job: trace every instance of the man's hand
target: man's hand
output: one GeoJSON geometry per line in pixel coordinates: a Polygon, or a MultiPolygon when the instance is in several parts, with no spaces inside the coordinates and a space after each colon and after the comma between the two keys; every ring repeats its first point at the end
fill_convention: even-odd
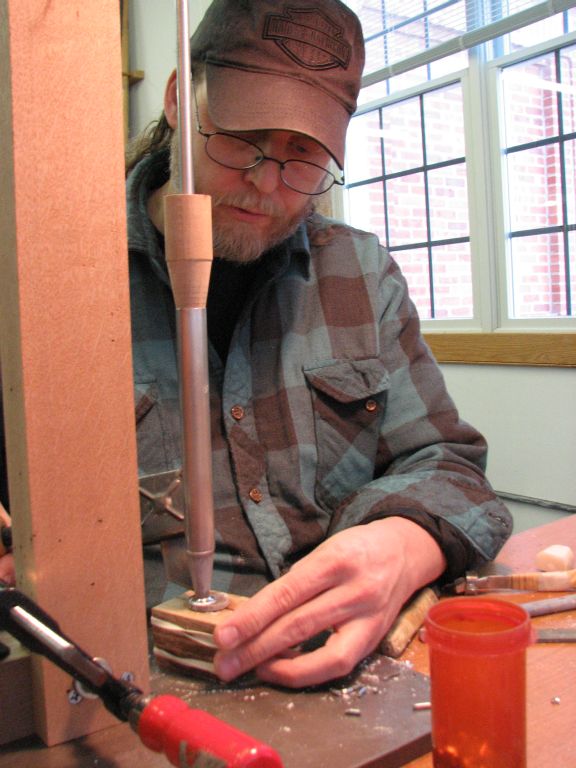
{"type": "Polygon", "coordinates": [[[391,517],[343,531],[327,539],[310,554],[295,564],[289,572],[266,587],[235,611],[229,619],[215,629],[215,639],[219,649],[215,657],[216,672],[221,679],[228,681],[253,668],[261,680],[290,687],[300,687],[317,684],[345,675],[361,660],[375,649],[408,598],[419,588],[437,578],[445,568],[444,556],[436,543],[424,529],[407,519],[391,517]],[[324,630],[332,630],[325,646],[307,653],[299,653],[295,647],[324,630]]]}
{"type": "MultiPolygon", "coordinates": [[[[0,557],[0,580],[6,582],[11,586],[15,586],[15,569],[13,555],[9,553],[0,557]]],[[[9,516],[1,504],[0,505],[0,525],[11,525],[9,516]]]]}

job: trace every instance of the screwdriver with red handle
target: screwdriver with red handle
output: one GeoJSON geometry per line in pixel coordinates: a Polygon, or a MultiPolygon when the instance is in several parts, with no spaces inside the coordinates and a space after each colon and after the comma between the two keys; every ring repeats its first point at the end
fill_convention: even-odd
{"type": "Polygon", "coordinates": [[[145,694],[131,682],[114,677],[98,660],[90,656],[62,633],[56,621],[29,598],[17,589],[3,586],[0,581],[0,628],[12,635],[31,651],[43,655],[73,677],[82,687],[99,696],[106,708],[121,721],[128,721],[145,746],[154,751],[164,753],[172,765],[184,768],[283,768],[281,758],[273,748],[202,710],[190,708],[182,699],[169,695],[150,696],[145,694]]]}

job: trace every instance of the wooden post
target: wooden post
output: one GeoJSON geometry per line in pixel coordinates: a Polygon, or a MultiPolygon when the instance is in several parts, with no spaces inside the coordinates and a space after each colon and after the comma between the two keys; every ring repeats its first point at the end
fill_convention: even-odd
{"type": "MultiPolygon", "coordinates": [[[[8,459],[9,484],[18,586],[58,620],[61,628],[89,653],[107,659],[114,673],[133,672],[141,689],[149,686],[133,404],[123,165],[122,83],[119,0],[0,0],[0,347],[8,459]]],[[[49,746],[116,723],[98,700],[69,704],[70,678],[49,662],[36,658],[32,670],[36,731],[49,746]]]]}

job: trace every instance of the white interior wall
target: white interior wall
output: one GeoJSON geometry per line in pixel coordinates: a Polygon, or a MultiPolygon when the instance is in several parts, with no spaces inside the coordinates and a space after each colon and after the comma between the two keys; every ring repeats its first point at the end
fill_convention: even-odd
{"type": "MultiPolygon", "coordinates": [[[[490,447],[488,475],[494,487],[499,491],[561,503],[576,505],[576,370],[527,367],[444,365],[442,369],[449,389],[464,418],[479,428],[487,439],[490,447]]],[[[165,83],[176,62],[176,0],[130,0],[131,69],[144,69],[144,80],[131,88],[131,120],[132,134],[140,131],[161,113],[165,83]]],[[[560,514],[542,510],[535,506],[511,503],[511,507],[520,528],[554,517],[560,514]]],[[[190,5],[190,25],[193,30],[208,6],[211,0],[194,0],[190,5]]]]}
{"type": "MultiPolygon", "coordinates": [[[[487,475],[497,491],[561,504],[576,506],[576,370],[570,369],[506,366],[472,366],[451,364],[441,366],[450,392],[460,410],[461,416],[479,429],[488,440],[489,452],[487,475]]],[[[517,530],[557,518],[564,513],[528,503],[509,502],[517,530]]]]}
{"type": "Polygon", "coordinates": [[[488,471],[492,483],[496,489],[520,495],[568,504],[576,505],[576,371],[572,369],[559,369],[531,367],[443,365],[442,369],[449,389],[457,403],[462,416],[480,429],[489,441],[490,449],[488,471]]]}
{"type": "MultiPolygon", "coordinates": [[[[130,0],[129,13],[130,59],[130,70],[144,70],[144,79],[132,86],[130,94],[130,134],[134,135],[141,131],[153,120],[157,119],[162,110],[164,91],[167,80],[171,72],[175,69],[177,60],[177,7],[176,0],[130,0]]],[[[189,4],[189,22],[191,31],[195,28],[212,0],[192,0],[189,4]]]]}

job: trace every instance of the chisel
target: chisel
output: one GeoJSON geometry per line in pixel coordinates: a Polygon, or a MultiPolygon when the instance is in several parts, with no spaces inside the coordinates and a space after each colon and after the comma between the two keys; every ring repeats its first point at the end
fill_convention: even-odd
{"type": "Polygon", "coordinates": [[[565,571],[535,572],[485,575],[481,577],[471,572],[464,577],[456,581],[452,586],[452,591],[458,594],[475,594],[491,592],[516,590],[521,591],[571,591],[576,590],[576,569],[565,571]]]}

